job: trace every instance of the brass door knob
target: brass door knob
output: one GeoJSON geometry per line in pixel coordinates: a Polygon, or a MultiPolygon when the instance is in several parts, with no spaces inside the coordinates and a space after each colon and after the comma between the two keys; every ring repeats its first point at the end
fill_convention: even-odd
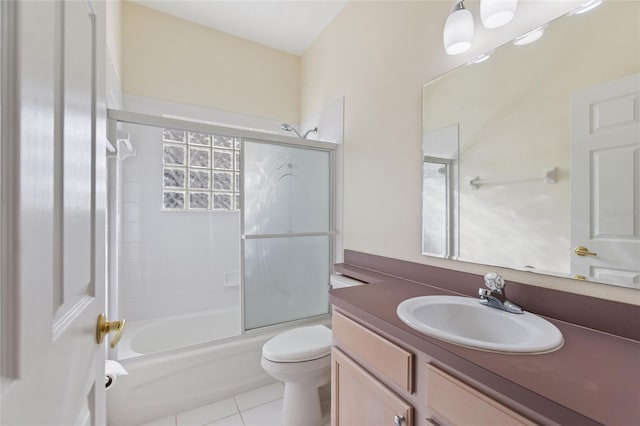
{"type": "Polygon", "coordinates": [[[590,253],[589,249],[583,246],[579,246],[574,249],[575,254],[576,254],[580,256],[597,256],[597,253],[591,252],[590,253]]]}
{"type": "Polygon", "coordinates": [[[112,349],[117,345],[121,337],[125,324],[125,319],[117,321],[107,321],[104,313],[101,313],[98,318],[96,330],[96,340],[98,344],[101,344],[107,334],[114,331],[117,332],[111,341],[110,346],[112,349]]]}

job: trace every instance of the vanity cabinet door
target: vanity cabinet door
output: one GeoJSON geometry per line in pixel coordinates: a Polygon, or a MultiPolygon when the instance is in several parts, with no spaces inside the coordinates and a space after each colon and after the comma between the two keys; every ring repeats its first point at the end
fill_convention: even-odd
{"type": "Polygon", "coordinates": [[[358,425],[377,426],[413,426],[413,408],[338,349],[334,347],[332,351],[332,401],[331,422],[332,426],[354,426],[358,425]]]}
{"type": "Polygon", "coordinates": [[[530,426],[536,424],[498,402],[474,389],[443,371],[431,365],[427,365],[426,403],[430,411],[435,414],[438,421],[444,424],[459,425],[492,426],[500,425],[505,426],[526,425],[530,426]]]}

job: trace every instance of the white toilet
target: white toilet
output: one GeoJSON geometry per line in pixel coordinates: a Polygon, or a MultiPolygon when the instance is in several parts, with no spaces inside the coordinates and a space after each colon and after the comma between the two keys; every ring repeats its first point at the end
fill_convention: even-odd
{"type": "MultiPolygon", "coordinates": [[[[263,347],[261,364],[265,371],[285,384],[282,413],[282,426],[320,426],[322,421],[321,403],[318,389],[330,382],[332,333],[330,329],[323,325],[302,327],[287,331],[269,340],[263,347]]],[[[353,286],[362,283],[339,276],[331,276],[331,283],[333,288],[353,286]]]]}
{"type": "Polygon", "coordinates": [[[283,333],[269,340],[263,347],[261,364],[267,373],[285,383],[282,413],[283,426],[320,426],[322,417],[321,408],[318,388],[330,382],[331,359],[330,354],[332,339],[331,330],[322,324],[308,327],[301,327],[283,333]]]}

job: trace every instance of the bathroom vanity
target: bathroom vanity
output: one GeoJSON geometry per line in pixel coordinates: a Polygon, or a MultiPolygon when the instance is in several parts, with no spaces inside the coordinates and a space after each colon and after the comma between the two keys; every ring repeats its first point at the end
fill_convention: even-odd
{"type": "MultiPolygon", "coordinates": [[[[555,317],[548,312],[535,312],[548,318],[564,335],[564,346],[554,352],[541,354],[515,354],[487,352],[448,343],[423,334],[404,324],[396,314],[397,305],[408,298],[427,295],[469,295],[473,286],[482,287],[482,277],[348,251],[345,258],[348,263],[336,265],[336,270],[370,284],[349,288],[332,290],[333,318],[332,379],[332,425],[378,424],[389,425],[519,425],[542,424],[583,425],[631,425],[640,423],[640,343],[632,328],[608,329],[613,325],[601,320],[604,330],[585,327],[580,318],[582,312],[632,323],[639,313],[639,307],[557,292],[561,302],[573,305],[555,317]],[[445,287],[440,281],[448,275],[457,282],[445,287]],[[600,312],[593,312],[591,303],[596,304],[600,312]]],[[[527,303],[527,286],[512,283],[511,297],[522,304],[525,309],[534,311],[527,303]]]]}

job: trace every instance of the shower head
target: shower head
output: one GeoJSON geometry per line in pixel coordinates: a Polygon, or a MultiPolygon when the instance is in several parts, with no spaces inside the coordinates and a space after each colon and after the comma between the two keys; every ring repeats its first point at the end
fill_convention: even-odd
{"type": "Polygon", "coordinates": [[[288,132],[292,132],[296,134],[299,137],[297,138],[302,138],[302,135],[294,128],[288,124],[284,123],[281,125],[281,129],[288,132]]]}
{"type": "Polygon", "coordinates": [[[318,127],[315,127],[309,130],[304,134],[303,138],[307,138],[308,134],[311,133],[317,134],[318,132],[318,127]]]}
{"type": "Polygon", "coordinates": [[[318,127],[315,127],[307,131],[304,135],[304,136],[300,134],[297,130],[290,125],[286,123],[281,124],[281,129],[288,132],[292,132],[296,134],[299,138],[304,138],[306,139],[309,133],[312,133],[317,134],[318,131],[318,127]]]}

